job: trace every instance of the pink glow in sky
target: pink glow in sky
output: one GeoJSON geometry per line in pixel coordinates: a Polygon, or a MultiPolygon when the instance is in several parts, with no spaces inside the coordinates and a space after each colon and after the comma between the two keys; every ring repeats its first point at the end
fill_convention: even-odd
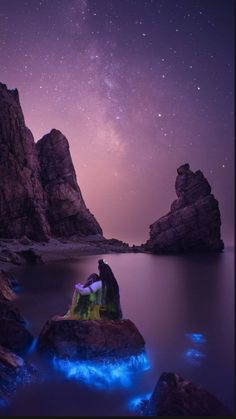
{"type": "Polygon", "coordinates": [[[171,202],[175,199],[174,185],[177,166],[189,162],[192,170],[202,170],[212,186],[212,191],[219,202],[222,218],[222,234],[226,244],[233,241],[233,26],[232,0],[224,2],[208,0],[142,0],[0,0],[0,81],[7,84],[9,88],[18,88],[26,123],[37,140],[53,128],[61,130],[68,139],[78,181],[87,206],[94,214],[102,227],[106,237],[116,237],[132,244],[146,241],[151,223],[169,211],[171,202]]]}

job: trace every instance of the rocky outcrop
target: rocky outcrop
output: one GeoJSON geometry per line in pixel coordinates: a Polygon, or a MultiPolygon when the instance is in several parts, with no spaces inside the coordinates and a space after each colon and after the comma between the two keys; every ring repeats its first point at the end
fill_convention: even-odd
{"type": "Polygon", "coordinates": [[[0,345],[0,401],[4,405],[16,390],[18,386],[27,383],[32,382],[32,379],[36,378],[37,372],[36,368],[31,365],[27,363],[19,356],[15,354],[6,348],[0,345]]]}
{"type": "Polygon", "coordinates": [[[45,202],[43,190],[39,180],[39,165],[33,136],[30,130],[26,127],[23,114],[21,108],[17,89],[13,90],[8,90],[6,85],[0,83],[0,171],[1,175],[0,190],[0,237],[11,238],[18,238],[25,235],[38,241],[47,240],[50,233],[50,228],[45,216],[45,202]]]}
{"type": "Polygon", "coordinates": [[[0,345],[1,345],[17,353],[21,354],[27,351],[30,347],[33,342],[33,337],[26,327],[26,321],[21,315],[18,310],[13,303],[15,296],[13,288],[16,285],[14,280],[12,280],[11,276],[4,271],[0,271],[0,345]]]}
{"type": "Polygon", "coordinates": [[[196,386],[191,382],[182,378],[178,375],[173,373],[163,373],[160,378],[149,401],[146,403],[146,407],[142,410],[143,416],[189,416],[187,417],[196,416],[228,416],[232,414],[219,400],[206,390],[196,386]]]}
{"type": "Polygon", "coordinates": [[[41,170],[41,179],[43,188],[46,194],[48,204],[47,211],[49,221],[53,235],[58,237],[62,236],[67,237],[71,236],[76,233],[82,235],[89,235],[102,234],[101,228],[95,218],[86,207],[79,187],[77,183],[76,176],[69,149],[68,139],[59,131],[54,129],[49,133],[36,143],[41,170]]]}
{"type": "Polygon", "coordinates": [[[0,303],[1,301],[2,300],[7,301],[11,301],[14,299],[15,295],[14,291],[13,290],[18,284],[14,278],[8,273],[3,270],[0,270],[0,303]]]}
{"type": "Polygon", "coordinates": [[[35,144],[31,131],[26,127],[17,89],[13,90],[8,90],[5,84],[0,83],[0,171],[1,175],[0,190],[0,237],[7,239],[19,238],[25,243],[31,240],[40,241],[47,241],[51,236],[58,237],[69,237],[73,235],[81,236],[102,234],[101,228],[96,220],[86,207],[79,187],[77,183],[76,176],[70,154],[68,141],[62,133],[54,129],[35,144]]]}
{"type": "Polygon", "coordinates": [[[129,320],[85,320],[81,321],[77,320],[64,320],[60,317],[54,317],[46,323],[39,336],[37,346],[39,351],[51,357],[56,356],[56,357],[76,360],[79,359],[91,359],[103,357],[120,357],[134,355],[142,352],[145,345],[145,341],[133,323],[129,320]]]}
{"type": "Polygon", "coordinates": [[[158,220],[150,226],[150,238],[144,246],[145,250],[158,254],[167,253],[206,252],[210,251],[215,252],[219,252],[223,250],[224,246],[220,233],[221,220],[218,202],[211,193],[211,187],[201,171],[199,170],[194,173],[190,169],[189,164],[184,164],[177,169],[177,177],[175,185],[176,193],[179,198],[172,203],[170,212],[158,220]]]}

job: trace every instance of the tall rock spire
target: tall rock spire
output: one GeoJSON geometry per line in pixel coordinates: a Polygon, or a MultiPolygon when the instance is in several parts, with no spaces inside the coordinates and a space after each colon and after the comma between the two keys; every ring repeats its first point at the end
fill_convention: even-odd
{"type": "Polygon", "coordinates": [[[5,84],[0,83],[0,237],[7,238],[18,238],[25,235],[37,241],[47,240],[50,234],[50,228],[45,216],[45,210],[46,204],[42,187],[39,178],[39,166],[33,136],[30,130],[26,127],[20,103],[17,89],[13,90],[8,90],[5,84]]]}
{"type": "Polygon", "coordinates": [[[5,84],[0,83],[0,238],[19,238],[25,235],[34,240],[39,241],[47,240],[50,236],[59,237],[69,237],[74,235],[83,236],[98,234],[102,235],[102,229],[85,204],[78,184],[69,149],[68,141],[62,133],[54,129],[35,144],[31,131],[26,127],[17,89],[13,90],[8,90],[5,84]]]}
{"type": "Polygon", "coordinates": [[[41,179],[42,185],[47,197],[48,207],[48,217],[53,235],[68,237],[74,234],[87,235],[102,234],[102,230],[95,218],[90,212],[86,206],[79,187],[77,183],[76,175],[70,154],[68,140],[60,131],[54,129],[49,133],[36,143],[41,170],[41,179]]]}

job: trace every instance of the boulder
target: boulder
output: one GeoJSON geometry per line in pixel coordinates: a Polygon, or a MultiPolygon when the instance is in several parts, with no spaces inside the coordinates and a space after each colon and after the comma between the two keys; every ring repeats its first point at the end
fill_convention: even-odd
{"type": "MultiPolygon", "coordinates": [[[[29,349],[32,344],[34,339],[30,332],[27,329],[24,324],[24,320],[20,317],[14,319],[14,311],[7,311],[7,317],[0,317],[0,345],[5,347],[20,355],[26,353],[29,349]]],[[[2,305],[1,301],[0,303],[1,307],[2,305]]]]}
{"type": "Polygon", "coordinates": [[[19,285],[18,284],[14,278],[8,273],[3,270],[0,270],[0,301],[3,300],[12,301],[15,297],[14,288],[19,285]]]}
{"type": "Polygon", "coordinates": [[[201,171],[199,170],[194,173],[190,170],[189,164],[184,164],[177,169],[178,174],[175,184],[176,193],[179,198],[172,203],[170,212],[155,222],[150,227],[150,238],[144,246],[144,249],[152,253],[161,254],[196,252],[219,252],[223,250],[224,246],[220,233],[221,219],[218,202],[211,193],[211,187],[201,171]]]}
{"type": "Polygon", "coordinates": [[[163,373],[158,381],[149,402],[145,402],[145,406],[142,410],[142,415],[147,416],[189,416],[187,417],[196,416],[228,416],[232,414],[216,397],[206,390],[195,385],[190,381],[186,380],[178,375],[173,373],[163,373]]]}
{"type": "Polygon", "coordinates": [[[104,357],[124,357],[141,353],[145,347],[145,342],[142,336],[133,323],[129,320],[65,320],[60,317],[56,316],[46,323],[41,332],[37,342],[37,347],[40,352],[50,357],[56,356],[56,357],[76,360],[79,359],[91,359],[104,357]]]}
{"type": "Polygon", "coordinates": [[[21,357],[15,354],[8,349],[0,345],[0,401],[2,401],[3,406],[12,395],[20,384],[25,384],[32,381],[32,379],[36,377],[37,371],[35,367],[30,364],[25,362],[21,357]]]}

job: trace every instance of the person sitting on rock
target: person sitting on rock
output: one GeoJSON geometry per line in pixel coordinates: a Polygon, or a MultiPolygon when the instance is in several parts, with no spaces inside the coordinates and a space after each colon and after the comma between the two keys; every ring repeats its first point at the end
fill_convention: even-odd
{"type": "Polygon", "coordinates": [[[86,320],[100,320],[100,315],[99,310],[101,305],[102,291],[100,284],[101,282],[99,277],[96,273],[92,273],[87,279],[86,283],[83,285],[79,283],[75,285],[75,289],[73,294],[71,306],[67,312],[64,316],[65,319],[86,320]],[[84,294],[78,291],[81,287],[86,290],[87,286],[91,291],[91,293],[85,292],[84,294]]]}
{"type": "Polygon", "coordinates": [[[122,313],[120,303],[119,287],[114,275],[109,265],[104,260],[100,259],[98,262],[99,278],[97,274],[93,274],[94,282],[89,281],[84,285],[79,283],[75,285],[76,290],[75,292],[74,303],[71,314],[76,314],[77,319],[89,319],[93,320],[106,319],[122,319],[122,313]],[[81,297],[88,297],[86,310],[80,308],[81,297]],[[78,298],[77,291],[80,297],[78,298]]]}

